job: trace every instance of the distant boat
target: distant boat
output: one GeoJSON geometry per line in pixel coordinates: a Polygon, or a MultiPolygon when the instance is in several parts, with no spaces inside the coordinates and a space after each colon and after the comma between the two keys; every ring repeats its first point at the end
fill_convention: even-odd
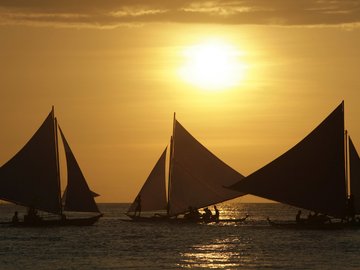
{"type": "Polygon", "coordinates": [[[168,159],[166,158],[167,152],[166,147],[135,199],[128,210],[127,215],[133,219],[138,221],[149,220],[166,220],[188,212],[190,207],[197,209],[205,207],[238,197],[245,194],[224,188],[223,185],[230,185],[245,177],[226,164],[213,154],[194,138],[175,118],[174,113],[173,134],[170,141],[170,153],[168,159]],[[136,208],[141,198],[141,212],[151,212],[162,211],[163,214],[158,214],[154,217],[139,217],[134,215],[136,208]],[[168,168],[168,178],[166,173],[168,168]]]}
{"type": "Polygon", "coordinates": [[[35,219],[31,218],[23,221],[20,220],[12,225],[21,226],[77,226],[92,225],[102,216],[94,200],[95,193],[91,191],[69,146],[62,131],[58,125],[57,120],[54,116],[54,107],[48,116],[41,126],[25,146],[11,159],[0,168],[0,199],[6,201],[27,207],[33,212],[38,210],[53,214],[55,214],[55,218],[47,219],[40,217],[35,219]],[[61,197],[59,153],[58,148],[58,128],[59,128],[63,144],[65,150],[67,169],[67,181],[66,193],[63,203],[61,197]],[[85,212],[86,217],[82,217],[70,218],[65,215],[70,212],[85,212]]]}
{"type": "Polygon", "coordinates": [[[306,137],[291,149],[270,163],[229,187],[234,190],[251,194],[336,218],[343,219],[348,218],[351,211],[355,214],[360,214],[360,159],[350,137],[348,137],[344,127],[344,103],[342,102],[325,120],[306,137]],[[349,146],[350,165],[348,164],[347,151],[348,140],[349,146]],[[348,167],[350,167],[350,179],[349,179],[348,167]],[[350,181],[350,191],[347,189],[350,181]],[[349,198],[353,200],[353,206],[349,198]]]}

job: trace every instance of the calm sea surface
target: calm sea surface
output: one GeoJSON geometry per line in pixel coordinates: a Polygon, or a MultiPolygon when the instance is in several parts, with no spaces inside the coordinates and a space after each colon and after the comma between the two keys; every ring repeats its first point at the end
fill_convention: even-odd
{"type": "MultiPolygon", "coordinates": [[[[21,269],[178,269],[186,268],[199,269],[360,269],[360,230],[314,231],[304,231],[273,228],[267,225],[266,217],[276,220],[293,220],[297,210],[280,204],[245,204],[233,202],[219,205],[222,217],[235,218],[243,217],[247,212],[250,216],[244,224],[197,224],[135,223],[121,221],[128,206],[127,204],[99,204],[100,208],[105,215],[96,225],[89,227],[28,228],[0,228],[0,270],[21,269]]],[[[3,204],[0,207],[0,222],[10,218],[16,207],[3,204]]]]}

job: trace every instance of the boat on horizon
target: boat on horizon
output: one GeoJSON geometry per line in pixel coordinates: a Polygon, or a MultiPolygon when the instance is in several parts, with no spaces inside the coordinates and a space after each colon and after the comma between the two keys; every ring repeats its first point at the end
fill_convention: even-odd
{"type": "Polygon", "coordinates": [[[23,206],[28,208],[28,213],[21,221],[15,212],[16,220],[1,223],[13,226],[28,226],[32,227],[47,226],[85,226],[95,224],[103,214],[99,210],[94,198],[97,194],[91,191],[71,149],[54,115],[54,107],[40,127],[32,137],[18,153],[6,163],[0,167],[0,199],[18,205],[23,206]],[[59,129],[64,148],[67,171],[67,184],[65,197],[61,195],[58,129],[59,129]],[[38,210],[43,214],[47,213],[47,216],[37,214],[38,210]],[[76,213],[82,213],[80,218],[76,213]]]}
{"type": "Polygon", "coordinates": [[[304,219],[300,222],[281,223],[277,223],[268,219],[270,225],[292,228],[323,229],[359,225],[354,216],[360,213],[360,158],[350,137],[345,129],[344,120],[344,101],[335,110],[308,135],[301,141],[282,155],[263,167],[229,187],[230,189],[254,195],[307,210],[323,216],[337,219],[341,226],[332,224],[330,218],[328,222],[311,221],[304,219]]]}
{"type": "MultiPolygon", "coordinates": [[[[173,126],[173,133],[170,140],[170,149],[165,148],[155,166],[127,211],[126,215],[133,221],[170,221],[180,222],[193,220],[183,218],[183,215],[189,212],[189,208],[196,209],[204,208],[213,205],[244,195],[245,194],[224,188],[224,186],[233,184],[244,176],[229,166],[212,153],[191,135],[176,119],[174,113],[173,126]],[[146,212],[154,215],[140,216],[136,215],[136,209],[140,203],[142,213],[146,212]]],[[[228,220],[225,222],[239,222],[244,221],[247,217],[238,219],[228,220]]],[[[199,223],[202,220],[194,220],[199,223]]],[[[217,222],[222,222],[220,218],[217,222]]]]}

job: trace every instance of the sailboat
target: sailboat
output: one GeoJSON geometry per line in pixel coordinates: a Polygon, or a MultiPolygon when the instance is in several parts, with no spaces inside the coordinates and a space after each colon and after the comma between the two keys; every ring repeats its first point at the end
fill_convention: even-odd
{"type": "Polygon", "coordinates": [[[128,210],[127,215],[134,220],[171,220],[189,211],[189,206],[193,209],[197,209],[205,207],[238,197],[245,194],[224,188],[224,185],[230,185],[245,177],[229,166],[213,154],[191,135],[176,119],[174,113],[173,126],[173,134],[170,140],[170,147],[169,151],[165,148],[156,164],[128,210]],[[139,205],[141,199],[141,212],[158,212],[155,216],[149,217],[135,215],[136,209],[139,205]],[[168,167],[168,175],[166,172],[168,167]]]}
{"type": "Polygon", "coordinates": [[[356,214],[360,213],[360,160],[353,143],[344,127],[344,102],[342,102],[327,118],[299,143],[279,157],[263,167],[229,187],[230,189],[251,194],[318,213],[335,218],[344,219],[349,216],[349,196],[353,197],[356,214]],[[347,157],[349,140],[350,164],[347,157]],[[351,190],[347,190],[350,183],[351,190]],[[350,178],[348,173],[350,168],[350,178]]]}
{"type": "Polygon", "coordinates": [[[21,220],[9,224],[16,226],[76,226],[92,225],[102,216],[95,202],[94,197],[96,194],[91,191],[71,149],[54,115],[54,106],[51,111],[41,126],[23,148],[12,158],[6,163],[0,167],[0,199],[9,202],[29,208],[32,213],[39,211],[54,214],[53,218],[46,218],[39,217],[35,219],[21,220]],[[67,170],[67,179],[66,196],[63,197],[63,202],[61,195],[58,129],[59,129],[65,151],[67,170]],[[83,217],[76,217],[72,218],[68,217],[71,212],[81,212],[89,216],[83,217]]]}

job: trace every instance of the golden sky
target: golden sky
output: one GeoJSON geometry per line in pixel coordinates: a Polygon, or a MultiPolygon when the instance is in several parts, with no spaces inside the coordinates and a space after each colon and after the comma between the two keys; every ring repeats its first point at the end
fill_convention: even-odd
{"type": "Polygon", "coordinates": [[[360,127],[358,119],[360,112],[360,4],[355,1],[267,1],[263,0],[247,1],[94,1],[39,1],[31,0],[15,1],[0,1],[0,166],[10,159],[31,137],[50,111],[53,104],[60,124],[91,188],[101,195],[97,202],[128,202],[133,200],[169,140],[172,130],[172,114],[176,112],[177,118],[188,131],[212,152],[242,174],[247,175],[271,161],[300,141],[344,99],[346,126],[356,146],[360,147],[360,127]],[[223,45],[216,48],[231,53],[227,56],[241,67],[235,71],[235,82],[219,85],[216,90],[184,78],[181,71],[202,52],[214,41],[223,45]]]}

